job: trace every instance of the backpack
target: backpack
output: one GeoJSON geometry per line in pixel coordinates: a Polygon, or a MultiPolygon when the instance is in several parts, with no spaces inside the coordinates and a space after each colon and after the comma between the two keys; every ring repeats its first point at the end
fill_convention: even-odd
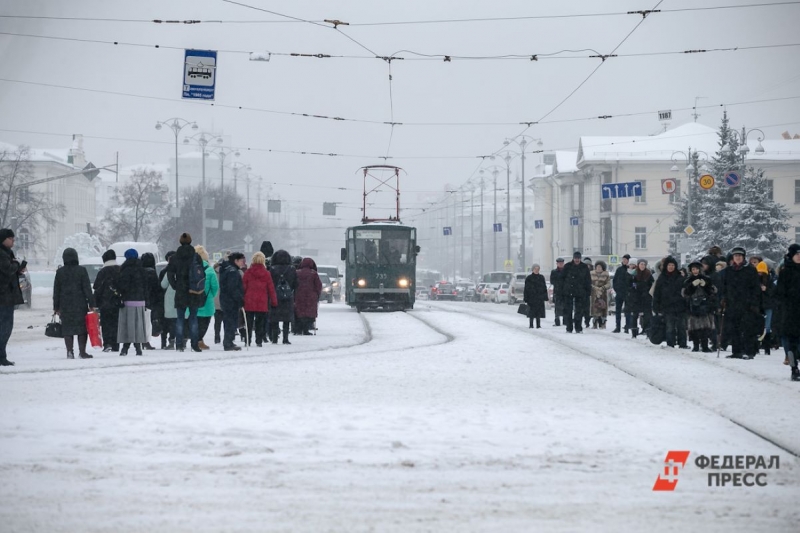
{"type": "Polygon", "coordinates": [[[205,293],[206,276],[202,261],[196,253],[193,255],[189,270],[189,293],[191,294],[200,295],[205,293]]]}
{"type": "Polygon", "coordinates": [[[276,294],[278,302],[285,302],[293,300],[293,292],[289,284],[282,273],[275,287],[276,294]]]}

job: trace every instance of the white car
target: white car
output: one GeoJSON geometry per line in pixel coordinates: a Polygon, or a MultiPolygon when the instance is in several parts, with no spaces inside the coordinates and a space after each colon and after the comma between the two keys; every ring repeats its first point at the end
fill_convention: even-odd
{"type": "Polygon", "coordinates": [[[493,301],[496,303],[508,303],[509,299],[510,288],[508,283],[501,283],[503,284],[498,284],[494,290],[493,301]]]}
{"type": "Polygon", "coordinates": [[[528,274],[524,273],[516,273],[513,280],[510,289],[510,294],[508,300],[509,305],[514,304],[523,300],[524,295],[524,291],[525,281],[528,274]]]}

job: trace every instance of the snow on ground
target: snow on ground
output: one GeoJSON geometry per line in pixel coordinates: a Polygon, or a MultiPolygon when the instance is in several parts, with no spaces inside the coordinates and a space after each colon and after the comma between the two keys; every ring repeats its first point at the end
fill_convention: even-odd
{"type": "Polygon", "coordinates": [[[660,348],[598,330],[569,336],[545,319],[542,330],[531,330],[511,305],[421,302],[410,313],[356,313],[341,304],[322,304],[318,336],[292,338],[292,343],[229,354],[216,347],[208,354],[148,352],[142,357],[95,353],[95,360],[66,360],[61,342],[42,337],[49,312],[36,301],[34,311],[19,311],[9,356],[18,366],[0,371],[0,403],[5,407],[0,426],[0,521],[3,531],[567,531],[678,530],[729,531],[796,531],[800,490],[800,429],[789,416],[800,392],[789,380],[782,354],[744,362],[660,348]],[[706,473],[693,465],[699,455],[780,455],[780,470],[769,470],[767,487],[707,487],[706,473]],[[675,492],[651,491],[668,450],[690,450],[692,455],[675,492]]]}

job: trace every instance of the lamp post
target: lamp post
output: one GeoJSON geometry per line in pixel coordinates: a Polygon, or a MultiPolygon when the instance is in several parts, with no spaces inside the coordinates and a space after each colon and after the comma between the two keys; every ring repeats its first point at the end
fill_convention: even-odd
{"type": "MultiPolygon", "coordinates": [[[[216,154],[220,160],[221,186],[221,206],[220,211],[221,229],[224,230],[225,210],[224,172],[225,160],[228,155],[232,154],[236,157],[240,156],[239,150],[234,148],[229,148],[222,146],[220,146],[211,151],[216,154]]],[[[215,141],[221,144],[224,140],[220,137],[215,141]]]]}
{"type": "MultiPolygon", "coordinates": [[[[685,170],[688,184],[687,199],[687,226],[691,226],[692,222],[692,202],[694,182],[698,179],[698,170],[694,159],[699,159],[699,154],[705,155],[704,162],[709,160],[708,154],[703,151],[696,151],[692,152],[691,148],[688,148],[687,152],[677,151],[673,152],[671,159],[674,164],[671,168],[672,173],[681,171],[677,165],[676,155],[681,154],[687,163],[685,170]]],[[[704,164],[700,169],[704,172],[708,172],[708,167],[704,164]]]]}
{"type": "Polygon", "coordinates": [[[240,170],[244,170],[245,172],[249,172],[252,170],[252,166],[242,163],[238,162],[234,162],[231,166],[233,170],[234,176],[234,191],[235,195],[238,195],[237,183],[238,181],[238,175],[240,170]]]}
{"type": "MultiPolygon", "coordinates": [[[[506,259],[511,259],[511,234],[510,230],[511,226],[510,197],[510,162],[517,154],[512,155],[512,152],[506,150],[497,154],[505,162],[507,174],[507,185],[506,189],[507,203],[507,219],[506,223],[507,247],[506,259]]],[[[494,160],[495,156],[491,156],[490,159],[494,160]]]]}
{"type": "Polygon", "coordinates": [[[178,168],[179,164],[178,157],[178,137],[180,133],[185,127],[189,126],[194,130],[198,129],[196,122],[191,122],[181,118],[174,117],[163,121],[158,121],[155,126],[156,130],[161,130],[163,126],[167,126],[173,131],[175,139],[175,206],[176,210],[175,215],[176,219],[180,215],[179,204],[179,192],[178,188],[179,184],[178,168]]]}
{"type": "MultiPolygon", "coordinates": [[[[766,152],[761,143],[764,139],[765,135],[763,131],[757,128],[754,128],[748,131],[743,125],[741,132],[741,134],[735,130],[730,131],[731,136],[737,140],[738,146],[738,152],[742,159],[742,163],[743,171],[746,157],[750,150],[747,144],[748,136],[755,131],[761,134],[757,137],[758,144],[755,150],[755,155],[762,155],[766,152]]],[[[721,148],[720,153],[727,155],[731,153],[731,149],[730,144],[726,144],[721,148]]]]}
{"type": "MultiPolygon", "coordinates": [[[[497,271],[497,232],[494,226],[498,222],[497,215],[497,177],[501,168],[496,165],[489,166],[485,170],[491,170],[493,177],[494,198],[493,199],[493,270],[497,271]]],[[[484,169],[480,169],[480,174],[483,175],[484,169]]],[[[505,231],[508,231],[508,226],[505,231]]]]}
{"type": "Polygon", "coordinates": [[[204,132],[202,132],[189,137],[184,138],[184,144],[190,144],[191,141],[196,142],[201,149],[202,169],[201,207],[202,241],[202,246],[208,246],[206,238],[206,180],[205,161],[207,153],[206,149],[208,144],[213,139],[204,132]]]}
{"type": "Polygon", "coordinates": [[[525,135],[521,135],[512,139],[506,139],[503,144],[508,147],[512,143],[516,144],[520,147],[521,165],[521,239],[521,254],[522,270],[526,271],[526,241],[525,216],[525,148],[528,143],[536,142],[537,150],[533,150],[528,153],[542,153],[543,141],[539,138],[533,138],[525,135]]]}

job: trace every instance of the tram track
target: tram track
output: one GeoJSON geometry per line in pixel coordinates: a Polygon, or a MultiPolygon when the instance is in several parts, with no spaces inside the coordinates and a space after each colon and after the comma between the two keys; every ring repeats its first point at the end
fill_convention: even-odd
{"type": "MultiPolygon", "coordinates": [[[[800,445],[796,443],[791,444],[791,439],[781,439],[768,435],[761,429],[733,414],[727,413],[711,406],[690,395],[679,392],[668,385],[623,367],[621,363],[612,361],[592,353],[582,346],[569,342],[565,342],[564,337],[547,332],[537,332],[536,335],[547,341],[555,343],[583,356],[608,365],[649,386],[661,392],[675,397],[707,410],[741,428],[774,446],[795,457],[800,458],[800,445]]],[[[449,313],[462,313],[501,326],[519,333],[527,331],[527,327],[511,325],[504,321],[489,317],[485,314],[467,308],[438,304],[433,307],[449,313]]],[[[733,372],[738,375],[749,379],[762,385],[776,385],[773,382],[740,372],[733,372]]],[[[691,361],[708,362],[689,357],[691,361]]],[[[719,369],[728,370],[718,365],[711,365],[719,369]]]]}

